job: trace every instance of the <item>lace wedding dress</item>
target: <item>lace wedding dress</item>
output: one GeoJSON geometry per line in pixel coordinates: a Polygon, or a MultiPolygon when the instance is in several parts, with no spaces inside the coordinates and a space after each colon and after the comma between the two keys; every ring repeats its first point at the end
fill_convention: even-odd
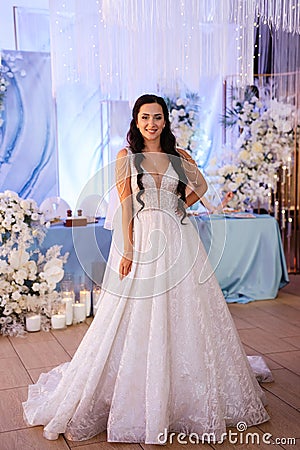
{"type": "MultiPolygon", "coordinates": [[[[213,274],[196,228],[189,218],[182,220],[176,211],[178,198],[175,193],[178,181],[178,177],[171,163],[164,175],[159,190],[151,174],[144,170],[143,181],[145,191],[142,197],[145,204],[143,211],[136,199],[137,187],[135,167],[131,160],[130,165],[134,210],[137,214],[134,220],[134,261],[130,274],[121,281],[117,272],[122,252],[122,231],[120,226],[115,228],[111,250],[103,284],[103,292],[95,317],[71,362],[63,364],[40,377],[36,384],[29,386],[28,400],[23,404],[25,417],[29,425],[44,425],[44,437],[55,440],[61,432],[70,440],[86,440],[107,429],[108,441],[161,443],[159,435],[168,431],[203,434],[212,432],[216,440],[220,439],[227,426],[235,426],[240,420],[251,426],[267,421],[269,417],[263,405],[263,393],[251,369],[219,286],[213,274]]],[[[197,179],[188,173],[189,182],[197,189],[197,179]]]]}

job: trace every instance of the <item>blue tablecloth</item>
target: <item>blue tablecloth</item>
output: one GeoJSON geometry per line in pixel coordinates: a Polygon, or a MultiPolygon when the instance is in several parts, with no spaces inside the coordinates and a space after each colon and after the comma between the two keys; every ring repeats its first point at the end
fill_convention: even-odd
{"type": "MultiPolygon", "coordinates": [[[[204,216],[195,218],[195,224],[198,228],[199,233],[227,302],[236,302],[245,303],[253,300],[270,299],[275,298],[279,289],[289,282],[285,259],[278,224],[273,217],[266,215],[259,215],[254,218],[225,218],[221,216],[204,216]]],[[[92,279],[98,283],[102,281],[111,241],[111,232],[103,228],[103,220],[97,224],[84,227],[78,227],[73,229],[58,225],[51,227],[48,231],[42,247],[44,250],[55,243],[63,246],[62,252],[69,251],[70,255],[64,271],[73,274],[76,288],[83,281],[86,273],[92,275],[92,279]]]]}
{"type": "Polygon", "coordinates": [[[253,300],[271,299],[276,297],[279,289],[286,285],[289,281],[285,258],[278,223],[274,218],[268,215],[256,215],[255,218],[231,218],[219,216],[203,217],[197,220],[198,229],[203,243],[209,256],[209,260],[215,269],[215,273],[227,302],[233,302],[246,303],[253,300]]]}

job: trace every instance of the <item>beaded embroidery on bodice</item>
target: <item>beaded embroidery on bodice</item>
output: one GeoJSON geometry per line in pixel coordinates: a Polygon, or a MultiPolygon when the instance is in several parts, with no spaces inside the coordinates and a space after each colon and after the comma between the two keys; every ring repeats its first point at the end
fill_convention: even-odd
{"type": "Polygon", "coordinates": [[[145,205],[142,211],[141,208],[141,204],[137,201],[136,196],[139,191],[139,188],[137,184],[137,171],[134,164],[133,156],[130,163],[131,175],[131,185],[133,197],[133,209],[134,215],[140,211],[139,215],[143,210],[156,209],[160,209],[175,214],[178,204],[178,196],[176,193],[178,182],[178,176],[170,161],[167,169],[161,179],[161,184],[158,189],[153,175],[143,168],[143,176],[142,181],[145,190],[141,197],[145,205]]]}

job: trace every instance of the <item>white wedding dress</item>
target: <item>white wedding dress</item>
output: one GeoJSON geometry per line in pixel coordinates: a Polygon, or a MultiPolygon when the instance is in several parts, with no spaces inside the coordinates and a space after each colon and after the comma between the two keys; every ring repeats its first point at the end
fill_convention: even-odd
{"type": "MultiPolygon", "coordinates": [[[[107,441],[161,443],[159,433],[172,432],[197,433],[200,437],[205,433],[213,433],[216,440],[220,439],[227,426],[235,426],[240,420],[251,426],[267,421],[269,417],[264,407],[263,393],[253,374],[222,293],[209,265],[206,254],[197,231],[189,218],[185,218],[182,225],[181,218],[176,212],[178,198],[175,194],[178,178],[171,163],[164,174],[159,191],[151,174],[144,170],[143,181],[145,191],[142,197],[146,207],[140,212],[141,205],[137,201],[136,170],[131,160],[130,167],[134,211],[138,213],[134,220],[134,261],[130,275],[120,281],[118,267],[123,249],[121,227],[116,227],[103,284],[103,292],[95,317],[71,362],[63,364],[40,377],[37,383],[29,387],[28,400],[23,404],[25,417],[29,425],[44,425],[44,436],[53,440],[62,432],[69,440],[86,440],[107,429],[107,441]]],[[[196,187],[196,181],[189,175],[189,182],[196,187]]]]}

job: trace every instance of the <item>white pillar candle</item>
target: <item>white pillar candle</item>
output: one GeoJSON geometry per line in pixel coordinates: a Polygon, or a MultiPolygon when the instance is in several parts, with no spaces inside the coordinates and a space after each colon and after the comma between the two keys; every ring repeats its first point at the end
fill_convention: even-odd
{"type": "Polygon", "coordinates": [[[86,312],[86,317],[90,316],[91,312],[91,293],[90,291],[85,289],[86,290],[80,290],[80,303],[84,303],[85,304],[86,312]]]}
{"type": "Polygon", "coordinates": [[[66,325],[72,325],[73,321],[73,299],[68,297],[66,297],[62,299],[62,302],[65,303],[66,321],[66,325]]]}
{"type": "Polygon", "coordinates": [[[40,314],[36,314],[34,315],[27,315],[25,321],[26,319],[26,330],[29,332],[33,332],[40,331],[41,323],[41,318],[40,314]]]}
{"type": "Polygon", "coordinates": [[[51,327],[54,329],[61,329],[65,327],[66,323],[66,315],[64,314],[53,314],[51,317],[51,327]]]}
{"type": "Polygon", "coordinates": [[[84,303],[79,303],[79,302],[73,304],[73,323],[79,323],[84,321],[86,317],[86,307],[84,303]]]}

